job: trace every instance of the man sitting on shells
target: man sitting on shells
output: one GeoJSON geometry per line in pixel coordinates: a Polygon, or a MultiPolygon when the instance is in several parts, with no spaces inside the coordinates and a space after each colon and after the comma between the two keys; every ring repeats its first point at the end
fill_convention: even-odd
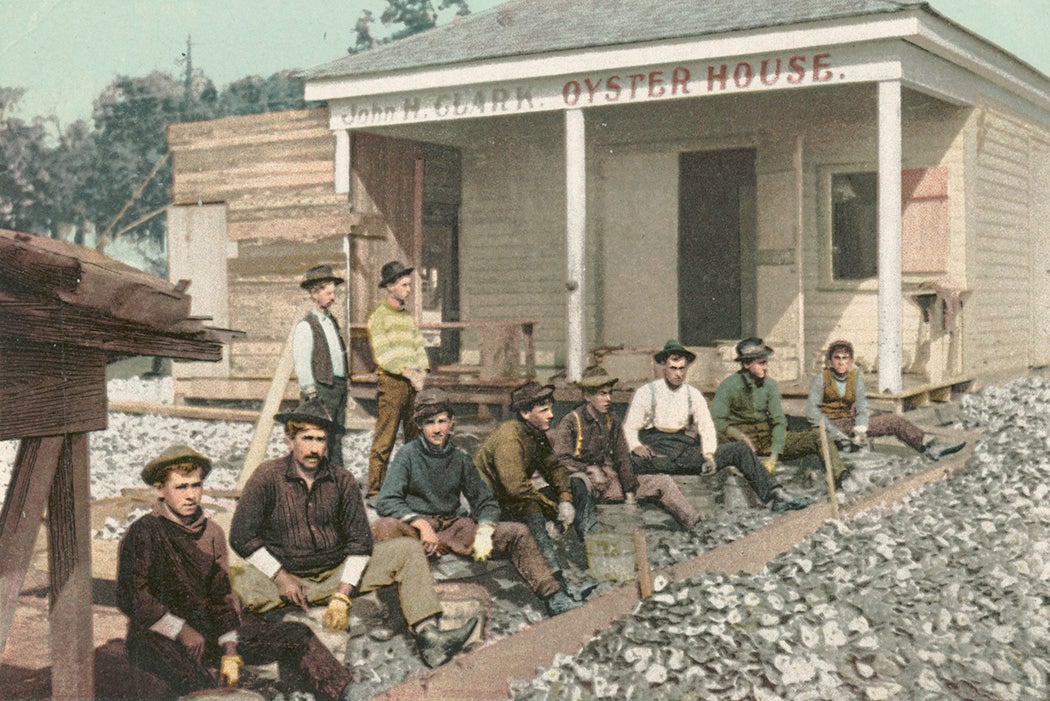
{"type": "MultiPolygon", "coordinates": [[[[587,534],[600,532],[594,501],[582,479],[572,478],[555,456],[546,433],[551,426],[554,386],[530,381],[511,391],[510,409],[518,416],[499,425],[477,449],[473,462],[495,495],[505,519],[524,523],[537,542],[544,557],[564,586],[563,568],[552,538],[557,532],[556,520],[563,531],[573,527],[582,543],[587,534]],[[539,487],[532,481],[535,473],[541,475],[548,485],[539,487]]],[[[593,586],[580,591],[569,589],[571,595],[579,600],[592,590],[593,586]]]]}
{"type": "Polygon", "coordinates": [[[672,338],[652,357],[661,366],[663,377],[645,384],[635,390],[624,421],[624,432],[635,472],[642,474],[656,473],[714,475],[718,470],[733,466],[743,475],[761,501],[777,512],[801,509],[809,505],[810,500],[788,494],[758,463],[754,453],[743,444],[718,440],[706,400],[697,388],[685,382],[688,367],[697,356],[672,338]]]}
{"type": "MultiPolygon", "coordinates": [[[[736,360],[741,366],[740,370],[723,380],[717,389],[712,408],[712,416],[721,441],[739,441],[759,456],[764,456],[763,464],[770,475],[775,472],[779,459],[789,460],[809,455],[817,456],[823,465],[822,446],[818,429],[799,431],[788,431],[779,388],[775,380],[768,376],[768,358],[774,351],[759,338],[752,337],[741,340],[735,347],[736,360]]],[[[833,477],[838,484],[846,475],[847,469],[835,445],[830,443],[829,454],[833,477]]]]}
{"type": "Polygon", "coordinates": [[[582,391],[584,402],[562,418],[550,436],[555,454],[562,465],[585,482],[597,503],[657,501],[686,529],[692,529],[702,516],[689,502],[673,478],[665,474],[634,474],[621,420],[615,413],[609,411],[612,400],[611,391],[618,381],[598,365],[585,370],[580,380],[575,383],[582,391]]]}
{"type": "Polygon", "coordinates": [[[483,562],[491,556],[508,558],[535,594],[542,599],[548,614],[555,615],[577,607],[543,557],[535,540],[524,524],[500,520],[500,510],[492,491],[482,478],[468,455],[450,443],[455,423],[452,405],[447,392],[436,388],[426,388],[416,395],[413,416],[421,435],[404,446],[391,462],[376,502],[376,509],[381,518],[372,525],[377,542],[402,535],[420,539],[427,555],[454,553],[483,562]],[[461,495],[471,510],[469,517],[461,507],[461,495]]]}
{"type": "Polygon", "coordinates": [[[242,611],[230,585],[226,539],[222,528],[201,509],[203,482],[213,467],[210,459],[186,446],[173,446],[145,466],[141,474],[143,481],[156,489],[158,497],[152,511],[131,524],[120,544],[117,580],[118,606],[128,616],[127,651],[132,664],[161,678],[179,695],[216,686],[217,676],[227,687],[237,686],[243,664],[263,664],[277,660],[283,681],[295,690],[305,689],[321,699],[352,698],[351,674],[304,624],[292,622],[270,623],[250,611],[242,611]]]}
{"type": "Polygon", "coordinates": [[[839,449],[851,452],[866,444],[867,437],[894,436],[907,445],[934,461],[964,449],[966,442],[942,443],[935,437],[926,442],[924,431],[900,416],[890,413],[871,416],[868,409],[863,375],[854,365],[854,347],[847,339],[837,339],[829,345],[826,357],[826,368],[812,381],[806,405],[806,416],[812,425],[818,426],[821,415],[825,417],[828,431],[839,449]]]}
{"type": "Polygon", "coordinates": [[[304,609],[328,601],[323,624],[332,631],[346,631],[353,597],[395,583],[405,620],[413,630],[423,663],[431,667],[446,663],[462,647],[479,623],[476,617],[454,630],[440,630],[436,622],[442,611],[427,559],[418,539],[400,537],[374,544],[361,494],[352,473],[325,458],[326,440],[334,425],[324,405],[316,398],[274,418],[284,425],[289,454],[260,464],[245,486],[233,516],[230,537],[231,546],[250,566],[233,576],[233,588],[251,609],[262,613],[290,603],[304,609]]]}

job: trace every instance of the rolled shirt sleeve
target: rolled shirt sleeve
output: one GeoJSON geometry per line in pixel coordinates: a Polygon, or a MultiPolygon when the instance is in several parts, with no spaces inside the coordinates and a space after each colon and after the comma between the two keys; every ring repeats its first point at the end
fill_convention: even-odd
{"type": "Polygon", "coordinates": [[[308,323],[303,319],[295,327],[293,337],[293,362],[300,389],[305,392],[316,385],[312,367],[313,345],[313,333],[308,323]]]}

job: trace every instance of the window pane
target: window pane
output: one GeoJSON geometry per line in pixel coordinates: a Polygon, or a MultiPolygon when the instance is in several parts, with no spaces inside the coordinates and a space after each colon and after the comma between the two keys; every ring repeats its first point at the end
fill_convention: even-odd
{"type": "Polygon", "coordinates": [[[877,273],[877,178],[875,172],[835,174],[832,178],[832,258],[834,279],[856,280],[875,277],[877,273]]]}

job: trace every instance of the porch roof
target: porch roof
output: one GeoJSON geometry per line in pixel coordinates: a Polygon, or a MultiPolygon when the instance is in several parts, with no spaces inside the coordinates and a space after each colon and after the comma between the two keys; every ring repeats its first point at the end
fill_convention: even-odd
{"type": "Polygon", "coordinates": [[[915,8],[930,9],[926,3],[909,0],[787,0],[771,3],[766,0],[737,0],[733,2],[706,3],[699,9],[695,0],[519,0],[512,0],[503,5],[361,53],[349,55],[302,73],[309,80],[363,75],[489,59],[692,37],[869,15],[900,12],[915,8]]]}

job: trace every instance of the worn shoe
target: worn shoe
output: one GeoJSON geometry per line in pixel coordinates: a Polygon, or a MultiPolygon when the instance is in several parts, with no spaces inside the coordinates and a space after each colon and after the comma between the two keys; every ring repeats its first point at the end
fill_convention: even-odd
{"type": "Polygon", "coordinates": [[[416,636],[417,645],[422,660],[426,666],[432,668],[445,664],[461,649],[480,623],[479,617],[474,616],[460,627],[448,630],[440,630],[434,622],[417,631],[416,636]]]}
{"type": "Polygon", "coordinates": [[[580,604],[569,596],[563,588],[543,600],[548,616],[554,616],[579,607],[580,604]]]}
{"type": "Polygon", "coordinates": [[[808,507],[813,501],[806,497],[790,495],[783,488],[779,488],[773,492],[770,502],[770,506],[771,510],[777,513],[781,513],[792,510],[799,510],[808,507]]]}
{"type": "Polygon", "coordinates": [[[961,451],[966,445],[966,441],[954,443],[942,444],[937,438],[933,438],[923,446],[923,453],[931,460],[936,461],[945,456],[961,451]]]}
{"type": "Polygon", "coordinates": [[[555,578],[561,585],[564,592],[572,599],[577,602],[581,602],[587,599],[594,591],[598,585],[596,582],[577,587],[570,585],[565,577],[563,572],[558,571],[554,573],[555,578]]]}

